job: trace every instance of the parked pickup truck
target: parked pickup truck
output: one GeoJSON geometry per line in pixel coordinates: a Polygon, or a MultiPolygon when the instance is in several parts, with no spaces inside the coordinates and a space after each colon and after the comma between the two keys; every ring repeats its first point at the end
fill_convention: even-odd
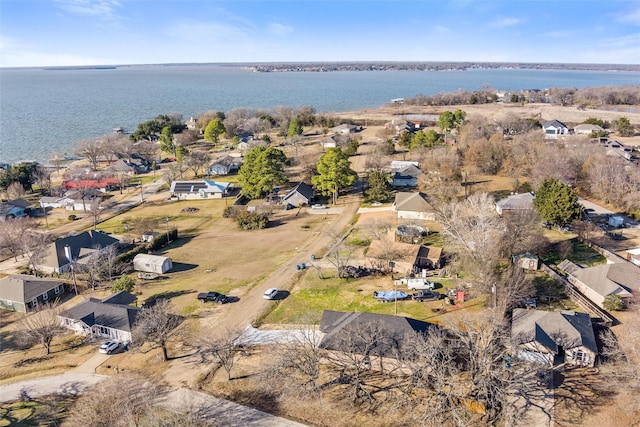
{"type": "Polygon", "coordinates": [[[411,290],[418,290],[427,289],[432,290],[435,286],[434,282],[430,282],[423,278],[404,278],[395,281],[395,285],[399,286],[400,285],[405,285],[411,290]]]}
{"type": "Polygon", "coordinates": [[[422,291],[415,293],[412,294],[411,298],[416,301],[422,302],[425,301],[436,301],[440,299],[440,293],[434,291],[428,290],[422,290],[422,291]]]}
{"type": "Polygon", "coordinates": [[[206,302],[215,302],[219,304],[223,304],[228,302],[229,298],[225,295],[220,293],[211,291],[212,292],[203,293],[199,293],[197,297],[199,301],[206,302]]]}

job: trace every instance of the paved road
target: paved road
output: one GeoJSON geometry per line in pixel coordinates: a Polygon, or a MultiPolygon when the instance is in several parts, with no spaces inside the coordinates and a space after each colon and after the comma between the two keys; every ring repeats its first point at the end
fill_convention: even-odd
{"type": "MultiPolygon", "coordinates": [[[[194,411],[218,422],[222,421],[226,426],[254,426],[277,427],[304,427],[304,425],[251,408],[188,389],[173,389],[157,403],[163,407],[176,412],[194,411]]],[[[76,396],[109,377],[93,373],[98,366],[109,359],[109,355],[98,353],[75,369],[64,374],[24,381],[6,385],[0,386],[0,403],[15,401],[22,398],[31,399],[53,394],[71,395],[76,396]]]]}

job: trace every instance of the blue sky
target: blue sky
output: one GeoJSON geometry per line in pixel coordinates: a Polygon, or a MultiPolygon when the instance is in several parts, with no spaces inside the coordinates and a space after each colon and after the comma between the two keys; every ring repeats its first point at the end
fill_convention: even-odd
{"type": "Polygon", "coordinates": [[[147,0],[0,0],[0,67],[207,62],[379,61],[470,61],[640,64],[640,2],[633,0],[512,0],[496,1],[486,0],[356,1],[320,0],[259,1],[147,0]]]}

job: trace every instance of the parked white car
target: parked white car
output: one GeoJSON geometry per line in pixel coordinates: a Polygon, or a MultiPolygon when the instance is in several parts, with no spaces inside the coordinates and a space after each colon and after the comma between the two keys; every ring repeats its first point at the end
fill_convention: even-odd
{"type": "Polygon", "coordinates": [[[274,300],[277,295],[279,291],[275,288],[268,288],[263,295],[263,298],[269,300],[274,300]]]}
{"type": "Polygon", "coordinates": [[[310,207],[313,209],[326,209],[327,207],[327,206],[320,204],[315,204],[310,207]]]}
{"type": "Polygon", "coordinates": [[[121,346],[121,342],[117,340],[111,340],[113,341],[108,341],[101,345],[99,349],[99,352],[105,354],[111,354],[121,346]]]}

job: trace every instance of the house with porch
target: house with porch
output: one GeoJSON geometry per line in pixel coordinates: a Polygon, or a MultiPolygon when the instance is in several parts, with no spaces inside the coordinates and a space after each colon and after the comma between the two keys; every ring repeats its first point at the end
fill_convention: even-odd
{"type": "Polygon", "coordinates": [[[132,342],[132,337],[131,333],[135,323],[136,317],[139,312],[140,308],[129,305],[135,301],[136,297],[129,293],[122,291],[103,299],[89,298],[70,308],[58,316],[62,326],[71,329],[80,334],[114,339],[124,342],[132,342]]]}
{"type": "Polygon", "coordinates": [[[59,279],[40,278],[35,276],[25,275],[9,275],[0,279],[0,309],[21,312],[26,312],[36,308],[42,305],[54,302],[64,294],[67,289],[65,282],[59,279]]]}
{"type": "Polygon", "coordinates": [[[511,336],[513,345],[518,358],[527,361],[555,366],[563,363],[568,366],[593,367],[598,353],[595,336],[590,316],[588,314],[571,311],[556,311],[552,312],[532,309],[517,308],[513,310],[511,336]]]}

